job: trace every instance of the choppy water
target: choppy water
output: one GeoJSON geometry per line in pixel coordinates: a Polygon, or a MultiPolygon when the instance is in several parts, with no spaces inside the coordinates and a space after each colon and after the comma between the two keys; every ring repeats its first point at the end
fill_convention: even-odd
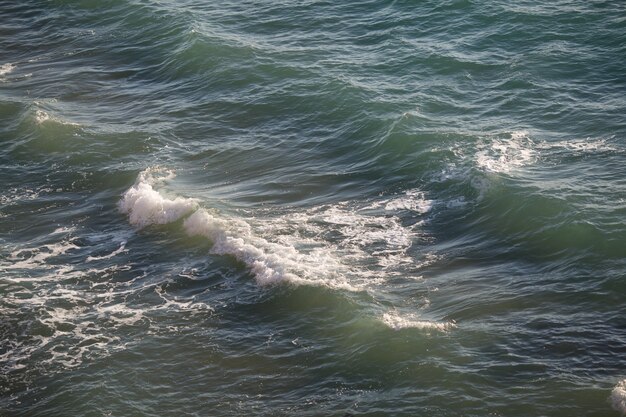
{"type": "Polygon", "coordinates": [[[626,411],[626,11],[623,1],[263,1],[34,0],[0,1],[0,414],[32,416],[106,415],[123,416],[227,415],[320,416],[618,416],[626,411]]]}

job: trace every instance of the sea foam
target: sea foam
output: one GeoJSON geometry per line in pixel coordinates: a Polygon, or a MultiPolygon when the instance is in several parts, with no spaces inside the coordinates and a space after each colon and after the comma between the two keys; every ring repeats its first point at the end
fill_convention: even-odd
{"type": "Polygon", "coordinates": [[[510,138],[506,139],[493,139],[487,142],[480,144],[476,157],[476,165],[486,171],[497,173],[509,173],[515,170],[533,163],[536,158],[535,145],[531,140],[526,131],[517,131],[510,133],[510,138]]]}
{"type": "Polygon", "coordinates": [[[418,190],[407,190],[404,196],[393,198],[387,201],[385,205],[385,210],[389,211],[402,210],[408,210],[423,214],[427,213],[432,209],[433,201],[426,198],[424,193],[418,190]]]}
{"type": "MultiPolygon", "coordinates": [[[[112,258],[127,249],[125,240],[121,241],[119,248],[104,256],[87,256],[85,263],[76,261],[90,248],[84,244],[94,239],[85,240],[74,237],[77,227],[59,227],[48,235],[49,243],[16,248],[0,247],[9,253],[0,259],[0,268],[4,273],[0,280],[0,289],[5,295],[0,300],[0,316],[5,317],[27,317],[39,331],[26,334],[8,333],[4,344],[8,349],[0,354],[0,373],[4,374],[28,367],[34,355],[39,355],[38,366],[52,373],[64,368],[76,367],[93,358],[100,360],[113,352],[123,350],[129,342],[121,339],[117,334],[119,328],[139,325],[143,334],[146,325],[151,326],[150,316],[154,312],[165,309],[187,314],[205,314],[213,309],[194,296],[180,299],[166,291],[162,283],[156,285],[148,280],[144,281],[145,273],[130,273],[132,267],[119,258],[118,263],[106,262],[104,267],[92,266],[86,262],[112,258]],[[135,304],[129,300],[151,288],[163,301],[151,306],[135,304]],[[89,285],[76,285],[77,282],[88,282],[89,285]]],[[[119,234],[106,234],[98,235],[99,241],[119,240],[119,234]]]]}
{"type": "Polygon", "coordinates": [[[296,262],[300,257],[293,247],[284,246],[273,248],[281,250],[282,254],[273,251],[269,242],[254,236],[245,230],[239,234],[231,222],[213,216],[204,209],[199,209],[183,222],[185,229],[190,236],[198,235],[205,236],[214,243],[210,253],[221,255],[231,255],[247,265],[253,273],[259,284],[270,284],[285,281],[298,282],[298,276],[289,271],[297,266],[296,262]]]}
{"type": "Polygon", "coordinates": [[[7,64],[0,65],[0,79],[3,79],[5,75],[7,75],[11,73],[14,70],[15,66],[16,65],[9,63],[5,63],[7,64]]]}
{"type": "Polygon", "coordinates": [[[381,321],[390,328],[396,330],[411,328],[422,330],[446,331],[456,326],[453,322],[437,322],[419,319],[416,315],[409,315],[403,316],[395,312],[388,312],[382,315],[381,321]]]}
{"type": "Polygon", "coordinates": [[[612,391],[610,399],[612,404],[613,408],[618,411],[624,415],[626,415],[626,378],[617,384],[612,391]]]}
{"type": "Polygon", "coordinates": [[[340,288],[353,291],[361,289],[358,285],[349,282],[345,277],[350,274],[350,268],[330,250],[317,242],[312,242],[305,239],[282,240],[271,234],[272,240],[259,235],[249,224],[243,220],[213,213],[205,209],[198,209],[184,221],[184,229],[189,236],[204,236],[213,243],[210,253],[217,255],[227,255],[232,256],[247,266],[254,276],[258,284],[265,285],[281,283],[322,285],[333,288],[340,288]],[[308,241],[308,248],[303,248],[308,241]]]}
{"type": "Polygon", "coordinates": [[[88,256],[85,261],[86,262],[90,262],[100,260],[109,259],[117,255],[126,251],[125,246],[127,242],[126,241],[122,241],[119,248],[112,252],[107,255],[99,256],[88,256]]]}

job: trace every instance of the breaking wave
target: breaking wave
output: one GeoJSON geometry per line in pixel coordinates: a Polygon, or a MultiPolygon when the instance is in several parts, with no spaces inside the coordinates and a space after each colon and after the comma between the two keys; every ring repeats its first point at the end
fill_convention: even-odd
{"type": "Polygon", "coordinates": [[[261,218],[245,218],[230,216],[211,209],[201,207],[196,199],[177,197],[168,198],[153,188],[158,184],[162,184],[175,177],[172,171],[156,168],[150,168],[140,173],[134,185],[125,192],[119,204],[119,211],[127,215],[130,223],[138,228],[175,222],[184,218],[183,229],[188,236],[203,236],[212,243],[211,254],[231,256],[246,265],[260,285],[282,283],[321,285],[328,287],[359,291],[386,280],[412,259],[406,253],[419,235],[420,221],[405,225],[397,212],[410,211],[417,216],[428,212],[431,204],[420,191],[413,190],[400,197],[394,197],[367,205],[355,206],[348,202],[312,208],[308,210],[261,218]]]}

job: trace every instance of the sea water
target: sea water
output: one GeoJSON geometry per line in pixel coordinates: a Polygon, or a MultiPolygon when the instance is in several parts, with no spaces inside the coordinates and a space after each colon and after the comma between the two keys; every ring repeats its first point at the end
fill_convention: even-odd
{"type": "Polygon", "coordinates": [[[294,1],[0,0],[0,415],[7,416],[347,416],[618,416],[626,413],[626,12],[623,1],[294,1]]]}

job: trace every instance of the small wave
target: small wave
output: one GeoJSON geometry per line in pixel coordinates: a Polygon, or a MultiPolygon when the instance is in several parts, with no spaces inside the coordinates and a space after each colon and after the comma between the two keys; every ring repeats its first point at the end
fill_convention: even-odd
{"type": "MultiPolygon", "coordinates": [[[[154,310],[166,309],[172,309],[180,311],[184,311],[211,312],[215,310],[212,307],[205,303],[198,301],[194,300],[180,301],[176,297],[172,297],[168,296],[162,286],[155,286],[155,292],[164,303],[163,305],[158,307],[154,308],[154,310]]],[[[139,319],[143,316],[139,315],[139,319]]]]}
{"type": "Polygon", "coordinates": [[[61,118],[51,116],[48,112],[37,108],[34,115],[34,119],[37,125],[42,125],[48,123],[55,123],[60,125],[77,127],[80,126],[78,123],[70,122],[65,120],[59,119],[61,118]]]}
{"type": "Polygon", "coordinates": [[[272,244],[262,239],[256,238],[249,233],[230,235],[235,227],[227,221],[211,215],[206,210],[200,209],[191,215],[184,223],[185,229],[190,236],[199,235],[206,237],[213,242],[212,253],[222,255],[232,255],[247,265],[251,270],[260,284],[269,284],[284,281],[297,282],[300,278],[289,270],[298,266],[298,260],[305,261],[292,247],[274,245],[274,249],[280,250],[273,253],[268,250],[272,244]]]}
{"type": "Polygon", "coordinates": [[[151,168],[140,173],[134,185],[125,192],[119,204],[119,211],[128,215],[130,223],[140,228],[151,225],[171,223],[188,215],[183,224],[183,228],[189,236],[205,236],[213,245],[210,253],[221,255],[231,255],[248,266],[259,284],[264,285],[282,282],[300,283],[307,282],[319,282],[333,287],[337,286],[354,290],[355,288],[342,281],[334,271],[345,269],[333,256],[322,248],[315,248],[307,254],[300,253],[294,246],[269,241],[256,235],[249,224],[243,220],[217,215],[199,207],[195,199],[177,197],[173,199],[166,198],[153,188],[155,184],[164,182],[174,177],[173,171],[151,168]]]}
{"type": "Polygon", "coordinates": [[[613,408],[621,413],[622,415],[626,415],[626,378],[617,384],[612,391],[610,398],[613,408]]]}

